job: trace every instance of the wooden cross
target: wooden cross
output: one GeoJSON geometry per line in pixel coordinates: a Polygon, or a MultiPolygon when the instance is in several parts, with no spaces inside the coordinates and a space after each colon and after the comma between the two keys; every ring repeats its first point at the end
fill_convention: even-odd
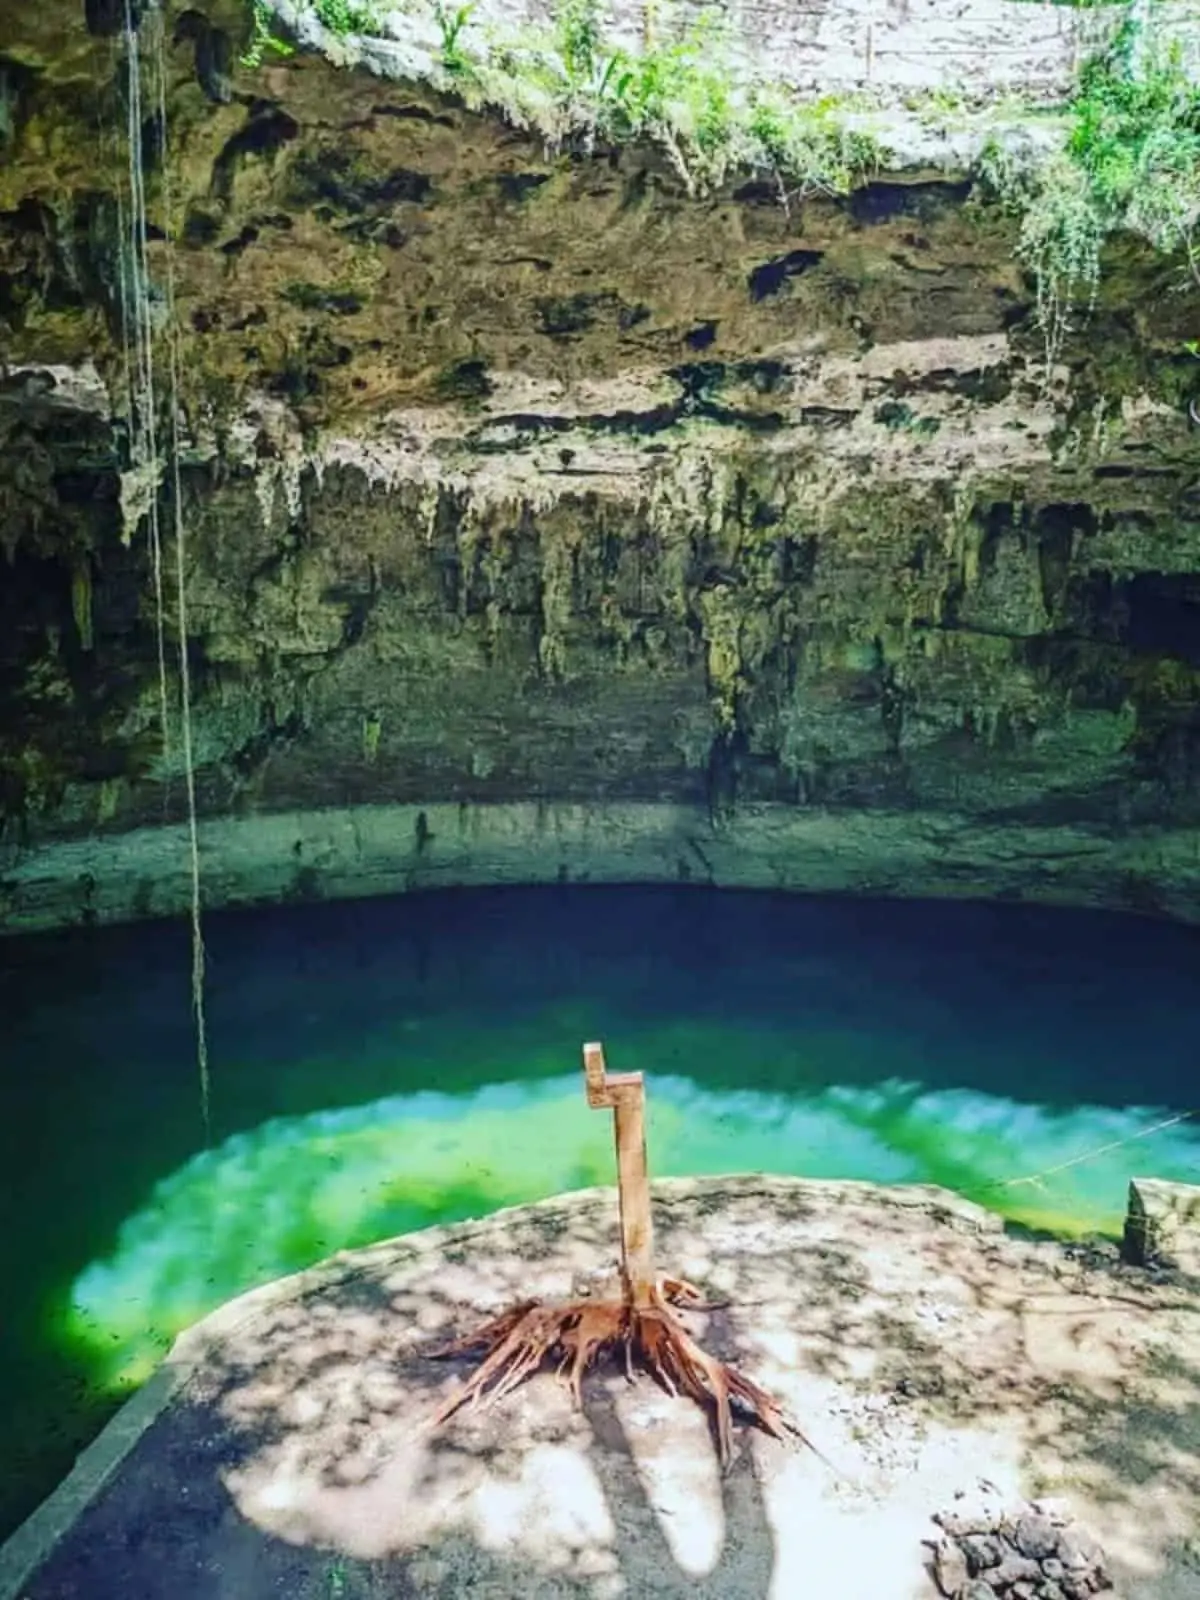
{"type": "Polygon", "coordinates": [[[612,1108],[617,1162],[622,1262],[622,1273],[627,1298],[638,1309],[649,1309],[654,1303],[655,1278],[652,1225],[645,1130],[645,1092],[642,1072],[608,1075],[601,1043],[585,1043],[583,1051],[588,1106],[594,1109],[612,1108]]]}
{"type": "Polygon", "coordinates": [[[568,1385],[581,1405],[580,1381],[586,1368],[602,1352],[623,1345],[628,1376],[635,1358],[672,1393],[684,1393],[715,1412],[718,1452],[723,1467],[730,1463],[732,1444],[732,1400],[753,1415],[763,1429],[777,1438],[804,1436],[771,1396],[727,1363],[707,1354],[676,1316],[675,1308],[710,1309],[698,1290],[684,1280],[668,1277],[656,1282],[645,1131],[645,1090],[641,1072],[608,1076],[601,1044],[594,1042],[583,1047],[588,1106],[614,1111],[620,1221],[622,1297],[550,1305],[526,1299],[473,1332],[429,1353],[440,1358],[482,1349],[484,1355],[472,1378],[447,1397],[430,1420],[430,1428],[438,1428],[465,1405],[507,1396],[550,1356],[558,1361],[560,1374],[569,1367],[568,1385]]]}

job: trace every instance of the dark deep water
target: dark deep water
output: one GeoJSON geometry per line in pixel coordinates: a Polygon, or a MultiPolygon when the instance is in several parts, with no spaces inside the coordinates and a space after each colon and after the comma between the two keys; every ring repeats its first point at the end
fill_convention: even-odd
{"type": "Polygon", "coordinates": [[[651,1169],[657,1174],[750,1170],[949,1184],[1025,1223],[1071,1231],[1117,1228],[1131,1173],[1200,1178],[1200,1122],[1179,1124],[1031,1185],[1003,1186],[1200,1104],[1200,933],[1112,916],[1002,906],[824,900],[700,889],[576,888],[463,892],[211,916],[207,921],[214,1144],[202,1155],[185,926],[167,923],[0,942],[3,1317],[0,1321],[0,1536],[50,1490],[128,1382],[142,1378],[177,1330],[232,1293],[354,1243],[613,1177],[609,1118],[586,1110],[579,1067],[581,1042],[601,1037],[613,1068],[649,1071],[651,1169]]]}

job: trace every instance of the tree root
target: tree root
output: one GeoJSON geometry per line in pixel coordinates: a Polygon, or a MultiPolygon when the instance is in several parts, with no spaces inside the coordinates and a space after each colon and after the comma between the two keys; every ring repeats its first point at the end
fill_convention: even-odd
{"type": "Polygon", "coordinates": [[[464,1408],[499,1402],[551,1359],[557,1360],[557,1372],[581,1407],[583,1374],[601,1356],[622,1346],[627,1379],[632,1380],[635,1359],[671,1396],[687,1395],[712,1413],[721,1468],[728,1468],[732,1453],[732,1411],[734,1404],[765,1432],[782,1441],[794,1436],[817,1454],[821,1454],[770,1395],[731,1366],[707,1354],[682,1325],[672,1308],[708,1309],[698,1290],[681,1279],[665,1278],[655,1288],[650,1306],[640,1307],[627,1300],[582,1300],[554,1307],[527,1299],[469,1334],[429,1353],[437,1360],[483,1350],[483,1359],[474,1374],[442,1404],[429,1423],[435,1430],[464,1408]]]}

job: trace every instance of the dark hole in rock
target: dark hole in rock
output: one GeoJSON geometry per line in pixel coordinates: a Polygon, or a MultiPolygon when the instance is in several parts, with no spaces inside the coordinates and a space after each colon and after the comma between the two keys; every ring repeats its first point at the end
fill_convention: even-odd
{"type": "Polygon", "coordinates": [[[364,189],[366,197],[374,203],[387,204],[399,202],[421,203],[428,199],[432,191],[432,182],[426,174],[405,168],[397,168],[382,181],[365,184],[364,189]]]}
{"type": "Polygon", "coordinates": [[[197,81],[208,99],[215,104],[229,104],[233,96],[232,70],[233,54],[230,38],[224,30],[210,26],[205,29],[195,41],[195,73],[197,81]]]}
{"type": "Polygon", "coordinates": [[[258,228],[248,224],[242,228],[237,235],[220,246],[221,253],[230,257],[235,257],[239,255],[250,245],[256,242],[260,236],[258,228]]]}
{"type": "Polygon", "coordinates": [[[437,386],[439,394],[446,398],[473,399],[484,399],[493,392],[494,386],[488,376],[486,363],[479,359],[465,359],[446,369],[440,376],[437,386]]]}
{"type": "Polygon", "coordinates": [[[757,392],[765,394],[775,392],[785,385],[788,375],[788,368],[784,363],[776,359],[768,358],[756,361],[738,363],[732,370],[737,380],[751,384],[757,392]]]}
{"type": "Polygon", "coordinates": [[[273,108],[255,116],[227,140],[214,164],[213,187],[220,194],[228,194],[234,169],[246,157],[271,155],[298,136],[299,126],[293,118],[278,108],[273,108]]]}
{"type": "Polygon", "coordinates": [[[282,290],[283,298],[302,309],[323,311],[338,316],[355,314],[361,310],[365,302],[361,295],[352,291],[324,287],[308,283],[291,283],[282,290]]]}
{"type": "MultiPolygon", "coordinates": [[[[115,35],[124,29],[126,21],[126,11],[125,0],[85,0],[84,9],[86,27],[89,34],[99,37],[115,35]]],[[[134,28],[139,28],[143,7],[143,0],[131,0],[130,12],[134,28]]]]}
{"type": "Polygon", "coordinates": [[[49,236],[50,215],[40,202],[31,197],[25,197],[20,202],[14,211],[0,213],[0,222],[17,232],[34,233],[49,236]]]}
{"type": "Polygon", "coordinates": [[[779,412],[758,412],[741,410],[731,407],[710,404],[705,413],[714,420],[725,425],[742,428],[752,433],[768,433],[777,431],[784,426],[784,419],[779,412]]]}
{"type": "Polygon", "coordinates": [[[1126,586],[1129,615],[1127,641],[1129,648],[1138,653],[1167,655],[1200,666],[1200,573],[1179,574],[1139,573],[1126,586]]]}
{"type": "Polygon", "coordinates": [[[1064,602],[1077,538],[1085,538],[1096,530],[1095,515],[1088,506],[1078,503],[1053,503],[1037,509],[1030,519],[1030,529],[1037,546],[1040,580],[1043,602],[1049,616],[1057,616],[1064,602]]]}
{"type": "Polygon", "coordinates": [[[56,472],[53,480],[55,489],[60,501],[66,504],[89,506],[101,501],[116,502],[119,497],[119,481],[115,471],[100,472],[84,470],[56,472]]]}
{"type": "Polygon", "coordinates": [[[266,387],[269,393],[297,402],[316,396],[320,389],[320,379],[314,371],[297,363],[290,363],[268,378],[266,387]]]}
{"type": "Polygon", "coordinates": [[[972,188],[971,179],[956,183],[897,184],[882,182],[870,183],[852,193],[849,199],[849,209],[853,220],[864,226],[877,226],[900,217],[926,217],[934,212],[965,201],[972,188]]]}
{"type": "Polygon", "coordinates": [[[359,159],[351,152],[336,148],[303,157],[296,165],[293,175],[296,197],[300,205],[320,201],[325,209],[316,211],[321,220],[331,221],[336,211],[359,216],[369,210],[404,203],[421,204],[431,197],[433,186],[429,175],[401,166],[382,176],[362,171],[359,159]]]}
{"type": "Polygon", "coordinates": [[[763,263],[749,274],[747,281],[752,300],[759,301],[779,293],[789,279],[800,275],[818,266],[822,262],[824,253],[816,250],[797,249],[763,263]]]}
{"type": "Polygon", "coordinates": [[[808,406],[801,409],[801,424],[821,429],[832,430],[848,427],[854,419],[855,413],[822,406],[808,406]]]}
{"type": "Polygon", "coordinates": [[[778,185],[761,180],[752,180],[736,188],[733,192],[733,198],[735,202],[746,204],[769,204],[776,207],[780,201],[780,193],[778,185]]]}
{"type": "Polygon", "coordinates": [[[579,293],[570,296],[544,297],[536,300],[535,305],[542,331],[553,337],[565,337],[585,332],[594,327],[599,296],[579,293]]]}
{"type": "Polygon", "coordinates": [[[684,341],[693,351],[700,351],[709,348],[714,342],[717,335],[718,323],[714,321],[708,321],[698,325],[687,333],[684,337],[684,341]]]}
{"type": "MultiPolygon", "coordinates": [[[[1031,309],[1028,303],[1021,301],[1016,301],[1005,308],[1001,315],[1001,327],[1007,331],[1016,328],[1029,317],[1031,309]]],[[[1003,301],[1012,299],[1011,291],[1005,290],[997,290],[996,299],[1003,301]]]]}
{"type": "Polygon", "coordinates": [[[496,181],[502,197],[510,202],[521,202],[550,180],[548,174],[521,172],[500,174],[496,181]]]}
{"type": "Polygon", "coordinates": [[[372,106],[370,115],[422,122],[428,124],[451,128],[456,126],[455,120],[448,115],[436,113],[421,105],[408,103],[404,104],[379,104],[372,106]]]}
{"type": "Polygon", "coordinates": [[[205,212],[192,207],[187,213],[183,230],[183,242],[189,246],[203,246],[212,243],[220,230],[220,225],[217,219],[205,212]]]}
{"type": "Polygon", "coordinates": [[[182,12],[177,19],[172,36],[172,43],[176,45],[186,41],[195,41],[211,26],[205,14],[195,8],[188,8],[182,12]]]}
{"type": "Polygon", "coordinates": [[[165,131],[161,115],[156,111],[143,121],[141,131],[141,164],[143,173],[151,173],[160,166],[163,152],[165,131]]]}
{"type": "Polygon", "coordinates": [[[34,70],[10,58],[0,57],[0,144],[12,137],[23,120],[23,111],[26,97],[37,76],[34,70]]]}
{"type": "MultiPolygon", "coordinates": [[[[1012,376],[1009,367],[1002,362],[993,366],[964,372],[946,374],[944,387],[963,396],[989,404],[994,404],[1006,398],[1012,391],[1012,376]]],[[[921,387],[930,388],[934,386],[928,379],[921,387]]]]}
{"type": "Polygon", "coordinates": [[[701,362],[684,365],[669,370],[669,374],[681,387],[686,398],[693,400],[700,400],[722,385],[727,377],[726,368],[723,362],[701,362]]]}
{"type": "Polygon", "coordinates": [[[808,584],[812,582],[815,572],[819,549],[819,540],[814,534],[798,539],[788,536],[780,540],[779,555],[783,582],[808,584]]]}

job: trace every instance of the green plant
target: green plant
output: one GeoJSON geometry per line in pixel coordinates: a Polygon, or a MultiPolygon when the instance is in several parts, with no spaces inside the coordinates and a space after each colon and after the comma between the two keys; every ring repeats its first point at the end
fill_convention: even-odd
{"type": "Polygon", "coordinates": [[[332,32],[341,36],[371,32],[377,25],[374,6],[361,0],[315,0],[314,10],[321,23],[332,32]]]}
{"type": "Polygon", "coordinates": [[[532,78],[548,105],[548,131],[556,138],[648,139],[662,146],[691,194],[712,190],[737,168],[765,169],[776,175],[782,199],[820,189],[841,193],[854,185],[882,153],[866,134],[848,132],[832,101],[806,106],[781,91],[759,90],[748,84],[733,67],[723,25],[714,12],[705,13],[676,38],[651,44],[636,56],[609,44],[603,34],[601,0],[559,0],[552,32],[504,55],[504,69],[511,79],[532,78]]]}
{"type": "MultiPolygon", "coordinates": [[[[274,33],[275,17],[266,0],[252,0],[252,36],[240,59],[242,66],[252,69],[260,67],[268,52],[283,57],[295,54],[295,45],[274,33]]],[[[314,0],[313,9],[318,20],[330,31],[341,36],[372,31],[378,25],[374,6],[364,0],[314,0]]]]}
{"type": "Polygon", "coordinates": [[[1021,216],[1018,255],[1035,276],[1038,318],[1045,339],[1047,367],[1055,361],[1080,303],[1089,312],[1098,292],[1102,251],[1107,238],[1123,230],[1141,236],[1162,252],[1183,252],[1193,280],[1200,286],[1196,231],[1200,223],[1200,86],[1192,80],[1178,44],[1165,41],[1127,17],[1107,50],[1084,65],[1070,110],[1070,126],[1065,145],[1055,157],[1040,163],[1021,162],[992,145],[981,159],[982,176],[996,194],[1021,216]]]}
{"type": "Polygon", "coordinates": [[[764,90],[757,94],[752,104],[748,128],[749,144],[744,156],[748,164],[770,170],[778,181],[783,202],[814,193],[845,194],[866,180],[884,161],[884,152],[873,135],[853,127],[847,116],[847,107],[831,97],[802,105],[774,91],[764,90]]]}
{"type": "Polygon", "coordinates": [[[254,69],[260,67],[267,51],[285,57],[295,54],[295,46],[275,34],[273,30],[273,15],[264,0],[254,0],[252,11],[252,33],[249,43],[239,59],[243,67],[254,69]]]}
{"type": "Polygon", "coordinates": [[[466,25],[475,9],[474,1],[461,5],[454,11],[449,10],[439,1],[434,8],[435,18],[441,31],[441,64],[446,71],[455,75],[462,75],[470,71],[470,61],[463,51],[460,38],[466,25]]]}

